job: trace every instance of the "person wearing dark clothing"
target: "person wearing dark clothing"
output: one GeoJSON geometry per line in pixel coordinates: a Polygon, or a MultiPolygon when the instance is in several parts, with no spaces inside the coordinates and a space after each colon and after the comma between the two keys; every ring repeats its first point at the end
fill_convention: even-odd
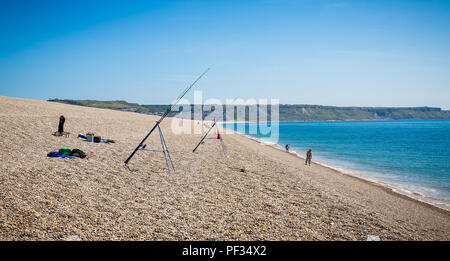
{"type": "Polygon", "coordinates": [[[309,149],[306,154],[306,159],[305,164],[306,166],[309,162],[309,165],[311,165],[312,153],[312,149],[309,149]]]}
{"type": "Polygon", "coordinates": [[[286,144],[285,148],[287,153],[288,151],[289,153],[289,146],[290,148],[289,144],[286,144]]]}
{"type": "Polygon", "coordinates": [[[60,117],[60,119],[58,128],[58,132],[62,134],[64,132],[64,128],[65,118],[62,114],[60,117]]]}

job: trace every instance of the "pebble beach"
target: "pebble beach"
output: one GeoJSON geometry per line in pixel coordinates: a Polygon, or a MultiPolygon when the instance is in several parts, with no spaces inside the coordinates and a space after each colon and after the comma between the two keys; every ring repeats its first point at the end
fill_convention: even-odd
{"type": "MultiPolygon", "coordinates": [[[[168,118],[160,125],[177,171],[169,176],[162,153],[139,151],[129,164],[130,169],[124,168],[124,161],[160,117],[156,116],[25,99],[0,96],[0,240],[282,240],[366,240],[375,238],[381,240],[450,240],[450,215],[448,211],[408,198],[376,184],[343,174],[335,170],[316,164],[305,166],[303,160],[295,156],[237,134],[224,134],[223,139],[227,149],[226,158],[217,140],[207,140],[195,153],[191,152],[203,134],[176,134],[171,131],[172,118],[168,118]],[[90,155],[84,159],[51,158],[46,155],[61,148],[79,149],[90,155]],[[77,137],[78,133],[89,132],[114,140],[113,144],[87,142],[77,137]],[[66,117],[65,130],[71,134],[67,137],[51,136],[57,130],[59,115],[66,117]]],[[[159,136],[155,132],[146,143],[149,148],[160,148],[159,136]]]]}

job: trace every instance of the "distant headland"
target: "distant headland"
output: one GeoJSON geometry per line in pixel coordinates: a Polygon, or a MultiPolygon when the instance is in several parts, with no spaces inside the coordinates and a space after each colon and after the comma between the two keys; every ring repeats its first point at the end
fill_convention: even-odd
{"type": "MultiPolygon", "coordinates": [[[[450,119],[450,111],[434,107],[343,107],[331,106],[296,104],[292,105],[280,104],[279,109],[279,121],[288,122],[319,121],[348,121],[353,120],[357,121],[366,120],[412,120],[435,119],[450,119]]],[[[50,99],[47,101],[83,106],[134,112],[155,115],[161,115],[168,109],[170,105],[142,105],[135,103],[131,103],[121,100],[109,101],[87,100],[55,99],[50,99]]],[[[248,109],[240,108],[246,112],[240,115],[235,114],[235,121],[248,120],[248,109]]],[[[213,105],[213,110],[203,112],[203,118],[216,111],[213,105]]],[[[234,120],[226,118],[226,110],[224,105],[223,110],[224,120],[234,120]]],[[[270,120],[270,106],[268,112],[267,120],[270,120]]],[[[173,112],[168,116],[175,116],[178,112],[173,112]]],[[[194,105],[191,105],[191,111],[194,112],[194,105]]],[[[237,106],[241,108],[246,106],[237,106]]]]}

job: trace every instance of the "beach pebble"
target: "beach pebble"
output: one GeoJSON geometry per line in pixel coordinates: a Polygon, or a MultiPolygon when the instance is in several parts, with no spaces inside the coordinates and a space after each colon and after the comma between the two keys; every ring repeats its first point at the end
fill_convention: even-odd
{"type": "Polygon", "coordinates": [[[25,229],[23,235],[26,236],[31,236],[32,234],[32,233],[29,229],[25,229]]]}
{"type": "Polygon", "coordinates": [[[68,236],[63,239],[65,241],[81,241],[81,238],[77,235],[70,235],[72,236],[68,236]]]}
{"type": "Polygon", "coordinates": [[[380,241],[380,240],[379,236],[373,235],[368,235],[367,238],[366,242],[367,241],[380,241]]]}

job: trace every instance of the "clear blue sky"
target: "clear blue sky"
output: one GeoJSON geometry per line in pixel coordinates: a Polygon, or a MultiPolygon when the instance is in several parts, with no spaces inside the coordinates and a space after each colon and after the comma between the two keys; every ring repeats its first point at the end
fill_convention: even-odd
{"type": "Polygon", "coordinates": [[[355,1],[347,0],[284,0],[200,1],[121,1],[109,0],[83,1],[31,1],[0,1],[0,95],[38,99],[60,98],[109,100],[118,99],[145,104],[169,104],[199,74],[210,65],[215,66],[197,88],[204,91],[205,98],[278,98],[282,103],[358,106],[434,106],[450,109],[450,1],[380,0],[355,1]]]}

